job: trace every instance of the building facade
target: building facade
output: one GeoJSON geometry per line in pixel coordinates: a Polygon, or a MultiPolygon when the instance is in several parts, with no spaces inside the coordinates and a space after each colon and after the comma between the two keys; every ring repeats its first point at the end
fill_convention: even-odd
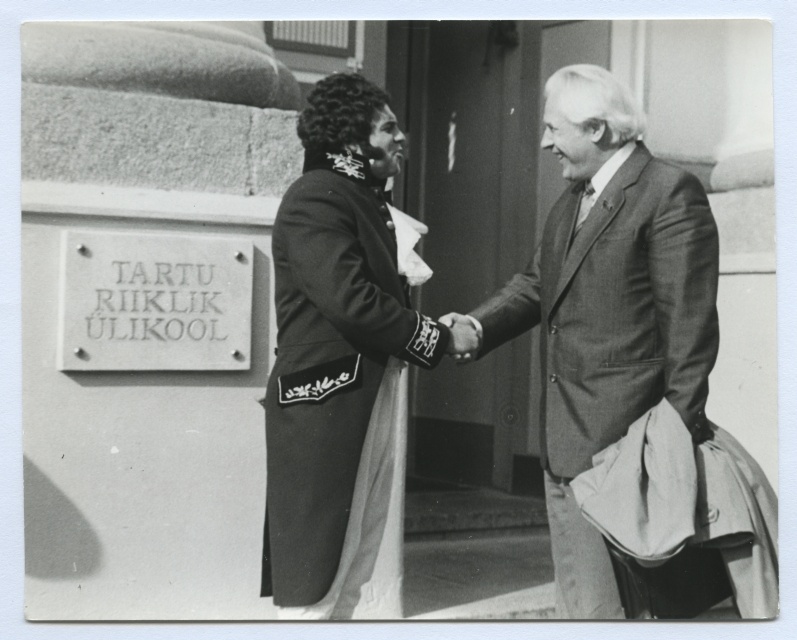
{"type": "MultiPolygon", "coordinates": [[[[409,135],[410,159],[394,190],[399,206],[431,227],[421,252],[436,274],[415,298],[427,315],[469,310],[526,262],[562,182],[554,163],[539,151],[542,85],[553,69],[575,62],[603,63],[628,81],[646,105],[650,123],[645,139],[652,152],[693,169],[709,190],[721,237],[720,356],[710,382],[709,417],[740,439],[777,484],[774,187],[772,112],[772,25],[761,21],[378,22],[344,21],[337,23],[28,23],[22,28],[22,97],[23,417],[25,458],[26,610],[29,619],[270,619],[274,608],[258,597],[263,510],[266,482],[262,398],[275,347],[269,232],[281,195],[302,169],[294,115],[311,83],[333,71],[357,70],[392,92],[394,109],[409,135]]],[[[524,493],[538,490],[535,340],[528,334],[478,364],[414,373],[408,469],[415,476],[524,493]]]]}

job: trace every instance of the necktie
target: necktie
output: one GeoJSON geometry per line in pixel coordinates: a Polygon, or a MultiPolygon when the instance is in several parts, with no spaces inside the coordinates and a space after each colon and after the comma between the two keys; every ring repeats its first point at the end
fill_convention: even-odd
{"type": "Polygon", "coordinates": [[[596,191],[589,180],[585,182],[583,191],[579,206],[574,233],[574,237],[580,230],[587,218],[594,203],[593,198],[596,191]]]}

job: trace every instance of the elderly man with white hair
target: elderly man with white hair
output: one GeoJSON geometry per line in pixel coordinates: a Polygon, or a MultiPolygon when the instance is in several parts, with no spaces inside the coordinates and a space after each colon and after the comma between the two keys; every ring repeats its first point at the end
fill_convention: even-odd
{"type": "Polygon", "coordinates": [[[620,618],[624,615],[610,559],[601,535],[581,516],[569,481],[592,466],[592,456],[622,438],[630,424],[666,397],[698,443],[712,436],[704,411],[708,393],[708,378],[716,359],[720,339],[716,306],[718,275],[718,234],[706,195],[698,179],[683,169],[653,157],[641,140],[646,119],[629,89],[604,69],[589,64],[561,68],[546,82],[543,146],[559,159],[563,176],[571,183],[551,209],[539,245],[528,268],[467,316],[455,313],[444,316],[445,323],[471,322],[481,334],[479,351],[457,354],[461,361],[479,357],[539,324],[541,349],[540,442],[555,571],[557,616],[572,619],[620,618]]]}

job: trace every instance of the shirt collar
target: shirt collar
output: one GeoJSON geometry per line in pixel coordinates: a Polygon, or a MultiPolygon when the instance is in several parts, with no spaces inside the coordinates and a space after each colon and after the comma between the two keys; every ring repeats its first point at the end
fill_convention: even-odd
{"type": "Polygon", "coordinates": [[[631,140],[618,149],[601,167],[596,174],[592,177],[590,181],[595,191],[593,197],[593,201],[597,200],[605,188],[620,168],[631,155],[637,146],[636,140],[631,140]]]}
{"type": "Polygon", "coordinates": [[[331,171],[361,186],[384,188],[386,181],[375,178],[371,172],[369,160],[363,155],[345,150],[340,152],[310,151],[305,150],[303,173],[317,169],[321,169],[331,171]]]}

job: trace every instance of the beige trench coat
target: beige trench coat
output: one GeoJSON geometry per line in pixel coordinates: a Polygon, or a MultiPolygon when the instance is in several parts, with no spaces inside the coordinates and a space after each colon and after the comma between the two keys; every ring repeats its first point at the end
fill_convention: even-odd
{"type": "Polygon", "coordinates": [[[673,556],[689,544],[707,544],[720,548],[734,592],[737,607],[743,618],[773,618],[778,612],[778,583],[777,498],[759,465],[729,433],[713,424],[713,438],[694,448],[690,435],[677,412],[665,399],[630,425],[626,436],[594,457],[594,467],[576,477],[572,483],[575,496],[584,516],[616,546],[643,563],[661,561],[673,556]]]}

